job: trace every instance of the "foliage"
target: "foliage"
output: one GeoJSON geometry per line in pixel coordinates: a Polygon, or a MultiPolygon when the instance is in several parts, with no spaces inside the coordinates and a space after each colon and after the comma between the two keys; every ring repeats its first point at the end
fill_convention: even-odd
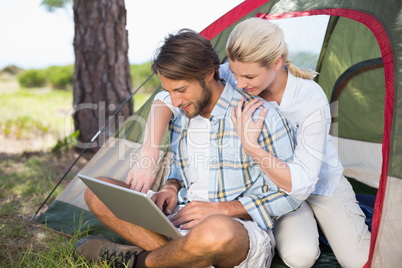
{"type": "MultiPolygon", "coordinates": [[[[74,65],[68,65],[66,66],[51,66],[43,70],[41,69],[31,69],[26,71],[22,71],[18,76],[18,80],[21,87],[29,88],[45,86],[46,83],[50,85],[53,89],[61,89],[65,90],[73,87],[73,83],[74,69],[74,65]]],[[[9,68],[11,70],[16,71],[16,70],[9,68]]]]}
{"type": "Polygon", "coordinates": [[[24,71],[23,69],[18,67],[14,65],[11,65],[7,66],[0,71],[0,73],[6,73],[12,75],[17,75],[23,71],[24,71]]]}
{"type": "MultiPolygon", "coordinates": [[[[72,88],[74,75],[74,65],[68,65],[64,66],[51,66],[45,69],[31,69],[26,71],[19,69],[21,73],[18,77],[18,80],[21,87],[29,88],[45,86],[46,83],[50,85],[53,89],[62,89],[64,90],[72,88]]],[[[130,65],[130,70],[133,90],[137,89],[152,73],[151,68],[151,61],[138,65],[130,65]]],[[[160,86],[160,82],[157,76],[155,74],[142,88],[138,93],[152,93],[160,86]]],[[[10,67],[10,71],[16,72],[17,69],[10,67]]]]}
{"type": "Polygon", "coordinates": [[[30,88],[37,87],[41,87],[45,85],[46,83],[46,79],[45,74],[42,70],[30,69],[23,72],[18,75],[18,81],[21,87],[30,88]]]}
{"type": "Polygon", "coordinates": [[[77,139],[79,135],[79,130],[76,130],[75,132],[69,135],[63,139],[57,141],[56,145],[53,147],[52,152],[63,151],[69,150],[74,148],[77,142],[77,139]]]}
{"type": "Polygon", "coordinates": [[[49,83],[52,88],[59,89],[63,89],[65,90],[69,88],[72,88],[73,84],[74,69],[74,65],[68,65],[66,66],[51,66],[45,69],[45,74],[47,82],[49,83]]]}
{"type": "Polygon", "coordinates": [[[33,135],[40,135],[49,132],[49,126],[39,120],[33,118],[29,116],[25,115],[26,116],[19,116],[15,119],[11,118],[8,119],[4,122],[0,122],[0,133],[3,133],[5,137],[12,137],[17,139],[28,138],[33,135]]]}
{"type": "MultiPolygon", "coordinates": [[[[132,81],[132,85],[134,90],[138,88],[152,73],[151,68],[151,61],[138,65],[132,65],[130,66],[130,70],[132,81]]],[[[155,74],[143,87],[141,90],[142,93],[151,93],[159,87],[160,83],[159,79],[155,74]]]]}
{"type": "Polygon", "coordinates": [[[64,7],[69,3],[72,1],[70,0],[42,0],[41,5],[43,5],[49,12],[53,12],[59,8],[63,8],[64,7]]]}

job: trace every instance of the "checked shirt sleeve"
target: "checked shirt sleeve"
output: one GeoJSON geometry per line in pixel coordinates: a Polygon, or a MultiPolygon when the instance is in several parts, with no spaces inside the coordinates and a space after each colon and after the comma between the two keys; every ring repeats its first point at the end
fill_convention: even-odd
{"type": "MultiPolygon", "coordinates": [[[[290,196],[275,185],[269,178],[256,164],[249,169],[250,174],[259,174],[259,179],[264,180],[263,193],[250,193],[239,199],[254,221],[256,221],[262,229],[273,229],[274,221],[281,216],[294,211],[300,207],[301,201],[290,196]]],[[[286,120],[275,107],[265,103],[268,111],[261,134],[259,138],[259,143],[264,149],[283,161],[287,162],[291,161],[293,156],[294,144],[292,139],[290,126],[286,120]]],[[[257,120],[260,109],[253,114],[254,120],[257,120]]],[[[271,164],[267,162],[266,164],[271,164]]]]}
{"type": "MultiPolygon", "coordinates": [[[[261,134],[258,141],[261,146],[267,151],[279,159],[285,162],[292,162],[295,145],[292,136],[292,132],[290,124],[288,122],[278,109],[267,104],[268,108],[268,112],[265,118],[264,125],[262,129],[261,134]]],[[[260,110],[253,113],[253,119],[257,120],[260,110]]]]}
{"type": "Polygon", "coordinates": [[[172,155],[170,163],[170,171],[168,176],[167,179],[175,179],[179,180],[183,187],[183,179],[181,175],[180,166],[179,142],[181,125],[179,120],[171,120],[169,123],[170,142],[170,146],[172,153],[172,155]]]}
{"type": "Polygon", "coordinates": [[[171,179],[175,179],[179,180],[183,187],[183,181],[180,173],[180,169],[178,165],[178,161],[179,162],[176,158],[176,154],[172,154],[172,156],[170,164],[170,170],[169,174],[167,178],[168,180],[171,179]]]}
{"type": "Polygon", "coordinates": [[[289,196],[283,191],[275,191],[257,195],[250,195],[240,198],[239,200],[247,211],[248,213],[259,226],[261,228],[265,230],[272,229],[274,225],[275,220],[281,216],[294,211],[300,207],[301,202],[289,196]]]}

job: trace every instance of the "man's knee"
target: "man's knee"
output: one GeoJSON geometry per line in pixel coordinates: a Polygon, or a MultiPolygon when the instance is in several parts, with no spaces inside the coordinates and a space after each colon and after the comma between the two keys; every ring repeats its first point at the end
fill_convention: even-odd
{"type": "Polygon", "coordinates": [[[89,204],[92,199],[94,195],[92,191],[88,188],[87,188],[84,193],[84,198],[85,202],[89,205],[89,204]]]}
{"type": "MultiPolygon", "coordinates": [[[[88,188],[87,188],[84,193],[84,199],[88,206],[91,211],[94,209],[97,204],[97,201],[98,199],[94,193],[88,188]]],[[[100,178],[96,178],[96,179],[110,183],[115,184],[115,180],[109,178],[103,177],[98,177],[100,178]]]]}
{"type": "MultiPolygon", "coordinates": [[[[239,236],[238,229],[241,224],[229,217],[219,215],[215,215],[208,218],[204,221],[198,225],[190,232],[188,236],[189,240],[193,241],[197,243],[197,247],[196,248],[203,252],[215,253],[219,253],[224,251],[232,246],[231,244],[236,242],[239,236]]],[[[248,231],[244,230],[246,236],[248,231]]]]}

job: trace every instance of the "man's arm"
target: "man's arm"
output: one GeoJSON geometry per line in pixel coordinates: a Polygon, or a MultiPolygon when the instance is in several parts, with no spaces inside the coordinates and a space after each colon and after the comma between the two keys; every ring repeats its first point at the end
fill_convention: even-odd
{"type": "Polygon", "coordinates": [[[247,220],[251,220],[252,218],[244,207],[241,202],[237,200],[232,200],[234,201],[222,202],[216,202],[217,205],[222,214],[233,218],[238,218],[247,220]]]}
{"type": "Polygon", "coordinates": [[[244,206],[240,201],[234,200],[235,201],[219,202],[193,201],[188,204],[177,213],[171,220],[175,226],[179,226],[183,229],[190,229],[208,217],[214,215],[225,215],[234,218],[238,218],[242,219],[251,220],[252,218],[248,213],[244,206]]]}
{"type": "Polygon", "coordinates": [[[177,152],[178,140],[179,140],[180,132],[174,127],[175,121],[170,121],[170,127],[169,125],[170,133],[170,145],[172,153],[171,161],[170,166],[170,172],[163,188],[158,192],[154,194],[151,198],[160,209],[167,214],[171,214],[174,208],[177,203],[178,197],[178,193],[182,187],[183,182],[181,178],[179,163],[177,152]]]}
{"type": "Polygon", "coordinates": [[[249,195],[240,198],[239,200],[252,218],[263,230],[273,229],[275,220],[281,216],[297,210],[300,206],[302,202],[291,197],[282,191],[272,191],[261,194],[249,195]]]}
{"type": "Polygon", "coordinates": [[[171,117],[172,113],[168,106],[163,103],[159,100],[156,100],[152,105],[145,128],[143,145],[140,152],[140,159],[147,159],[151,164],[147,166],[142,166],[139,164],[143,161],[137,161],[132,168],[129,173],[126,180],[126,184],[130,186],[130,188],[136,191],[147,193],[153,182],[155,181],[157,168],[157,164],[159,155],[159,151],[163,135],[171,117]]]}

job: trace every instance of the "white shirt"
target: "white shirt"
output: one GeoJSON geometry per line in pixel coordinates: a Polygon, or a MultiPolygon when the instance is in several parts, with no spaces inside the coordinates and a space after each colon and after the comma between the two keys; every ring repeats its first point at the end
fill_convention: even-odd
{"type": "Polygon", "coordinates": [[[189,161],[189,167],[188,171],[191,182],[188,192],[188,196],[189,200],[209,201],[208,196],[209,169],[210,149],[210,137],[211,125],[209,119],[203,117],[199,115],[191,119],[190,119],[187,137],[187,141],[189,161]]]}
{"type": "MultiPolygon", "coordinates": [[[[284,94],[280,105],[274,102],[290,124],[292,128],[294,141],[296,146],[294,153],[293,161],[288,164],[291,173],[292,189],[288,194],[300,200],[306,200],[311,193],[320,195],[331,196],[338,185],[342,176],[343,171],[343,167],[340,161],[336,150],[331,141],[329,130],[331,123],[331,116],[327,97],[319,85],[313,81],[296,77],[288,71],[288,78],[284,94]]],[[[237,82],[229,68],[229,63],[224,63],[220,69],[220,76],[233,86],[237,87],[237,82]]]]}
{"type": "MultiPolygon", "coordinates": [[[[210,137],[211,125],[209,119],[203,117],[199,115],[190,120],[188,130],[187,139],[189,162],[189,167],[188,171],[191,181],[191,185],[188,190],[188,200],[193,201],[193,200],[202,201],[209,201],[208,196],[209,169],[210,149],[210,137]]],[[[169,107],[173,114],[173,118],[177,117],[180,111],[179,108],[173,106],[171,102],[170,96],[167,91],[162,91],[155,96],[154,101],[159,100],[166,104],[169,107]]]]}

